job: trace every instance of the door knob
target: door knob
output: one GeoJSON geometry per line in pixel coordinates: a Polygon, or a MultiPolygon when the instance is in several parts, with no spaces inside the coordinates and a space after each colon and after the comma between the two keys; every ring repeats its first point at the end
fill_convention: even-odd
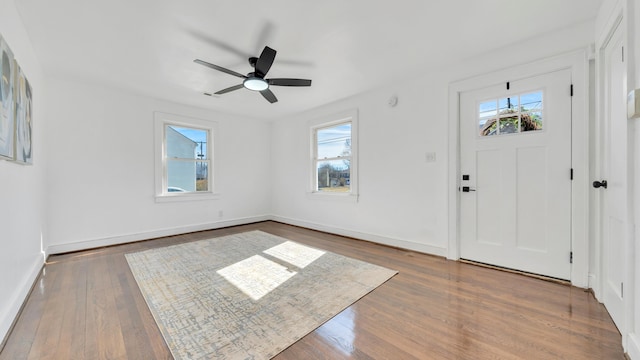
{"type": "Polygon", "coordinates": [[[606,180],[601,180],[603,181],[595,181],[593,182],[593,186],[594,188],[598,188],[602,187],[606,189],[608,185],[606,180]]]}

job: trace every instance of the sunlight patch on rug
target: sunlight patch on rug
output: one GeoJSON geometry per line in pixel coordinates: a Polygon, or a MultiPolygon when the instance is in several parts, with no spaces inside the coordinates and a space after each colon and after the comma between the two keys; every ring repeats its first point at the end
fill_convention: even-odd
{"type": "Polygon", "coordinates": [[[136,281],[167,344],[175,359],[270,359],[394,276],[396,272],[376,265],[310,247],[260,231],[252,231],[244,233],[143,251],[125,255],[136,281]]]}
{"type": "Polygon", "coordinates": [[[299,268],[304,268],[316,260],[326,252],[289,241],[287,241],[281,244],[264,251],[264,253],[268,254],[295,266],[299,268]]]}
{"type": "Polygon", "coordinates": [[[291,277],[298,273],[294,271],[290,271],[285,267],[258,255],[253,256],[217,271],[223,277],[254,300],[258,300],[279,286],[291,277]]]}

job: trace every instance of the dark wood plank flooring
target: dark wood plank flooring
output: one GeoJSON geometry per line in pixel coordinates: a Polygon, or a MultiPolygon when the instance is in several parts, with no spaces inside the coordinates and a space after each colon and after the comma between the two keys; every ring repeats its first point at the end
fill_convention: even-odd
{"type": "Polygon", "coordinates": [[[0,359],[170,359],[171,355],[141,294],[125,260],[125,253],[253,230],[261,230],[302,243],[397,270],[399,274],[325,324],[278,355],[275,359],[618,359],[624,359],[620,335],[604,307],[596,301],[590,291],[511,273],[477,266],[272,222],[254,224],[182,235],[50,257],[0,355],[0,359]]]}

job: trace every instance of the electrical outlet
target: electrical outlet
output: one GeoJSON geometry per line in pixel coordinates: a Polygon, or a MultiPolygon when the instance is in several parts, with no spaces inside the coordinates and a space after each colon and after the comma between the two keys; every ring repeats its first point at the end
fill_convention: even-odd
{"type": "Polygon", "coordinates": [[[425,153],[425,162],[429,163],[432,162],[436,162],[436,153],[434,152],[429,152],[425,153]]]}
{"type": "Polygon", "coordinates": [[[223,216],[223,210],[219,210],[219,217],[222,218],[223,216]]]}

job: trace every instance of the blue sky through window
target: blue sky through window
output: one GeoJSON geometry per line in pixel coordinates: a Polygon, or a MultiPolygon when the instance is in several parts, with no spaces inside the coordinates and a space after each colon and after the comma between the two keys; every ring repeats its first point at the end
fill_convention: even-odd
{"type": "Polygon", "coordinates": [[[193,141],[197,143],[194,156],[195,155],[197,159],[207,159],[207,131],[205,130],[190,128],[186,128],[175,126],[170,126],[175,130],[186,137],[193,141]],[[201,153],[203,156],[199,156],[201,153]]]}
{"type": "Polygon", "coordinates": [[[506,98],[501,98],[498,103],[494,100],[487,101],[479,103],[479,118],[484,119],[495,116],[498,112],[506,109],[510,104],[512,109],[518,109],[518,105],[522,106],[522,111],[540,111],[542,107],[542,98],[543,94],[541,90],[537,92],[529,93],[511,97],[509,102],[506,98]]]}
{"type": "Polygon", "coordinates": [[[350,156],[351,123],[350,122],[331,127],[317,130],[317,153],[318,159],[333,158],[341,156],[350,156]]]}

